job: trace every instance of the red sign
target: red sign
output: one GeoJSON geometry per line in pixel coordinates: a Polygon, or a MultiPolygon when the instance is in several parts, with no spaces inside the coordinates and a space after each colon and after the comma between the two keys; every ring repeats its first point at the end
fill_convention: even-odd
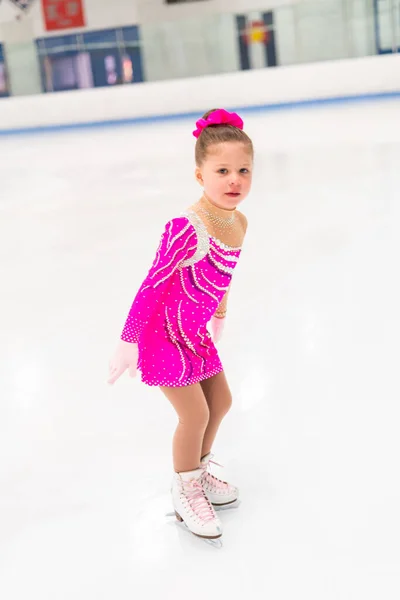
{"type": "Polygon", "coordinates": [[[60,30],[85,26],[85,18],[83,4],[83,0],[42,0],[42,8],[44,16],[45,26],[47,31],[60,30]]]}

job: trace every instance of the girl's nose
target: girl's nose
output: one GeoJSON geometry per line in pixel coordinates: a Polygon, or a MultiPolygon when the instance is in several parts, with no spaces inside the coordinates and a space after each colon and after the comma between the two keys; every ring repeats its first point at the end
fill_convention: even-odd
{"type": "Polygon", "coordinates": [[[230,180],[230,185],[237,185],[239,182],[239,175],[236,173],[231,173],[230,180]]]}

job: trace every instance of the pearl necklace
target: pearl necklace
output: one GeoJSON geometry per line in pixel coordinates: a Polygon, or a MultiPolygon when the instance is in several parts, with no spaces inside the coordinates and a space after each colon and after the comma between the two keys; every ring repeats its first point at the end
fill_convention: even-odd
{"type": "Polygon", "coordinates": [[[232,227],[236,220],[236,214],[234,211],[231,216],[227,217],[222,217],[214,214],[210,212],[203,207],[199,205],[198,210],[207,216],[208,220],[213,224],[223,229],[227,229],[232,227]]]}

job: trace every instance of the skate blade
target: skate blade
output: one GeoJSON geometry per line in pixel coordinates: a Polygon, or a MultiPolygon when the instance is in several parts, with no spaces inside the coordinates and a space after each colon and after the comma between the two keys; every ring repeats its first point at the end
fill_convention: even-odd
{"type": "Polygon", "coordinates": [[[230,503],[218,505],[219,504],[213,504],[213,507],[216,512],[219,512],[227,510],[236,509],[240,507],[241,501],[238,499],[230,503]]]}

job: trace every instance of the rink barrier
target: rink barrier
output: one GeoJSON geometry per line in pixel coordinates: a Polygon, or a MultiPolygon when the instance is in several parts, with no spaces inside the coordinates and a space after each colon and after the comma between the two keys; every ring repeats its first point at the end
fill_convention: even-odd
{"type": "Polygon", "coordinates": [[[182,119],[197,118],[211,106],[221,106],[233,110],[250,113],[299,109],[346,103],[381,101],[400,98],[400,54],[274,68],[270,68],[213,76],[121,86],[114,88],[98,88],[87,90],[15,97],[0,99],[0,135],[15,135],[157,123],[182,119]]]}
{"type": "MultiPolygon", "coordinates": [[[[186,119],[195,119],[199,118],[199,112],[192,111],[173,114],[164,114],[111,120],[80,122],[65,124],[47,125],[28,127],[5,129],[0,129],[0,136],[30,134],[36,134],[50,132],[57,132],[93,128],[103,128],[155,123],[186,119]]],[[[399,91],[376,93],[351,96],[343,96],[277,103],[254,105],[225,107],[229,110],[244,113],[251,113],[286,110],[304,108],[310,108],[319,106],[346,103],[356,103],[376,101],[381,101],[400,98],[400,89],[399,91]]]]}

